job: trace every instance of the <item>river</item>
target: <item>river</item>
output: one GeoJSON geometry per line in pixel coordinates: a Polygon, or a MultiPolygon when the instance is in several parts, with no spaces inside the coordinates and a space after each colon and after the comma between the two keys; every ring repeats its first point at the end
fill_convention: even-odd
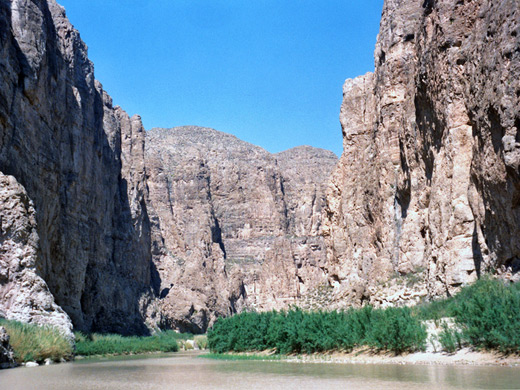
{"type": "Polygon", "coordinates": [[[83,389],[87,390],[102,389],[144,390],[151,389],[202,389],[206,390],[225,389],[301,390],[314,389],[397,389],[401,390],[416,389],[426,390],[441,389],[520,389],[520,368],[488,366],[397,365],[381,364],[294,363],[290,362],[244,361],[221,361],[202,358],[192,353],[178,353],[169,355],[134,356],[121,358],[89,359],[68,363],[30,368],[18,368],[0,371],[0,389],[5,390],[29,389],[48,390],[83,389]]]}

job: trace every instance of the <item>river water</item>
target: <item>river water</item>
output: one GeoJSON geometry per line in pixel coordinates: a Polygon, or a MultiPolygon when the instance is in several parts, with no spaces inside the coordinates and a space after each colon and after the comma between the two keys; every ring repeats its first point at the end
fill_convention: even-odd
{"type": "Polygon", "coordinates": [[[87,360],[48,366],[29,368],[19,368],[0,371],[0,390],[35,389],[41,390],[82,389],[88,390],[101,389],[143,390],[152,389],[202,389],[206,390],[225,389],[301,390],[314,389],[397,389],[401,390],[416,389],[426,390],[441,389],[520,389],[520,368],[515,367],[415,365],[308,363],[249,361],[226,361],[212,360],[198,357],[194,354],[179,353],[163,356],[134,357],[87,360]]]}

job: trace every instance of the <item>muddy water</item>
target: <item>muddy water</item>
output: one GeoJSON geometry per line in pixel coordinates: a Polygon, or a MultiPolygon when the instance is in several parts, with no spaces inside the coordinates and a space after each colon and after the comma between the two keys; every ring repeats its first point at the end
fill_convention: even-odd
{"type": "Polygon", "coordinates": [[[329,389],[419,389],[423,390],[444,389],[520,389],[520,368],[471,366],[441,366],[354,364],[269,362],[257,361],[216,361],[180,353],[173,355],[159,357],[155,356],[96,360],[87,360],[51,366],[30,368],[19,368],[0,371],[0,389],[12,390],[21,389],[57,390],[66,389],[121,389],[125,390],[168,389],[180,390],[185,389],[248,389],[286,390],[329,389]]]}

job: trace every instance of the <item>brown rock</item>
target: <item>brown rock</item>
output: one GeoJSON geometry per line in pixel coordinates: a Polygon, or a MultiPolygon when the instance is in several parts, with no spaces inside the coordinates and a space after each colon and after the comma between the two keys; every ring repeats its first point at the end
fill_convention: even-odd
{"type": "Polygon", "coordinates": [[[154,260],[158,273],[155,287],[161,298],[158,309],[162,317],[162,326],[197,332],[203,331],[218,316],[227,315],[247,307],[261,309],[282,308],[298,301],[307,290],[326,281],[322,270],[325,260],[322,238],[317,236],[320,227],[326,179],[336,162],[336,157],[333,153],[309,147],[296,148],[273,156],[261,148],[239,140],[233,136],[210,129],[189,126],[170,129],[154,129],[147,133],[146,153],[149,193],[148,205],[152,223],[153,250],[154,260]]]}
{"type": "Polygon", "coordinates": [[[440,0],[423,2],[386,0],[376,50],[376,69],[374,74],[347,81],[341,115],[344,137],[344,153],[334,174],[327,198],[325,230],[328,248],[329,278],[336,287],[336,302],[362,303],[365,299],[376,304],[398,304],[415,302],[422,298],[453,294],[460,286],[475,280],[482,273],[509,268],[512,274],[520,254],[518,240],[520,217],[518,206],[518,157],[520,121],[518,116],[520,68],[519,5],[517,1],[491,1],[453,2],[440,0]]]}

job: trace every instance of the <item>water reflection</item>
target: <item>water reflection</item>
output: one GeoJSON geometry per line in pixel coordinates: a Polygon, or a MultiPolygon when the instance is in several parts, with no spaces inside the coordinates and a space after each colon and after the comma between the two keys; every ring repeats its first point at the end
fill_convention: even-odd
{"type": "Polygon", "coordinates": [[[139,389],[239,389],[298,390],[335,388],[362,389],[397,389],[401,390],[416,389],[512,389],[520,387],[520,369],[503,367],[451,366],[380,365],[316,363],[301,363],[246,361],[217,361],[199,358],[192,354],[176,354],[172,356],[159,357],[155,356],[88,360],[54,366],[31,368],[22,368],[0,371],[0,389],[57,389],[122,389],[126,390],[139,389]]]}

